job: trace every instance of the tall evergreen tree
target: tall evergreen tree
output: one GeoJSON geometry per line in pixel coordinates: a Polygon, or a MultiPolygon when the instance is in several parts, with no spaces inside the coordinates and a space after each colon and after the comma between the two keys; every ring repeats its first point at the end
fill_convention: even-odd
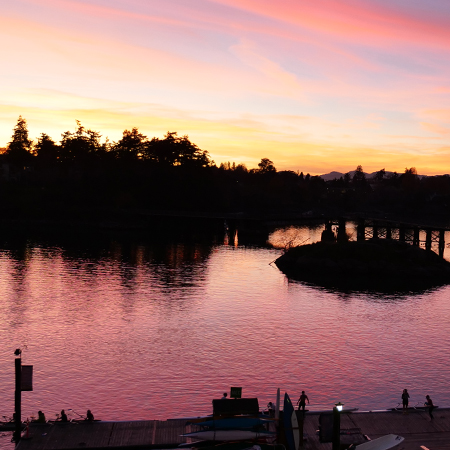
{"type": "Polygon", "coordinates": [[[34,158],[31,151],[33,141],[28,138],[28,130],[26,120],[20,116],[14,129],[14,134],[12,135],[12,139],[9,143],[5,154],[7,155],[7,161],[14,165],[24,167],[30,164],[34,158]]]}

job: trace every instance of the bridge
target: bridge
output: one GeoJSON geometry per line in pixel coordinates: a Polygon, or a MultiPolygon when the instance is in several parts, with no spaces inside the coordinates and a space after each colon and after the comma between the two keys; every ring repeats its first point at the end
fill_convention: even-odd
{"type": "Polygon", "coordinates": [[[358,218],[354,219],[346,218],[340,218],[338,219],[326,219],[323,240],[333,240],[332,233],[338,241],[348,240],[347,231],[347,223],[351,221],[356,223],[357,237],[357,241],[362,241],[372,239],[393,239],[416,246],[421,246],[428,250],[432,250],[437,252],[443,258],[445,247],[445,234],[450,228],[426,226],[410,223],[405,223],[392,220],[382,219],[358,218]]]}

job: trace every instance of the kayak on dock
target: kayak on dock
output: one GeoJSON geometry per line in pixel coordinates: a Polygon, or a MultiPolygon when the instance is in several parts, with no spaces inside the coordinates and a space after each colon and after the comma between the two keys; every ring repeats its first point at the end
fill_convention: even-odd
{"type": "Polygon", "coordinates": [[[362,450],[388,450],[396,447],[404,441],[404,437],[398,435],[390,434],[373,440],[354,446],[349,447],[349,449],[362,450]]]}
{"type": "Polygon", "coordinates": [[[276,435],[276,433],[265,431],[240,430],[236,429],[226,429],[224,430],[210,430],[198,431],[185,434],[181,435],[183,437],[197,439],[201,440],[224,441],[249,440],[269,438],[274,438],[276,435]]]}
{"type": "MultiPolygon", "coordinates": [[[[202,450],[286,450],[284,445],[280,444],[255,444],[253,445],[246,442],[238,442],[236,443],[223,443],[215,445],[201,446],[202,450]]],[[[195,444],[192,444],[192,447],[196,449],[195,444]]]]}
{"type": "Polygon", "coordinates": [[[198,422],[195,424],[202,427],[206,427],[214,429],[250,429],[264,425],[271,421],[271,419],[256,418],[243,416],[241,417],[235,417],[213,420],[207,420],[203,422],[198,422]]]}

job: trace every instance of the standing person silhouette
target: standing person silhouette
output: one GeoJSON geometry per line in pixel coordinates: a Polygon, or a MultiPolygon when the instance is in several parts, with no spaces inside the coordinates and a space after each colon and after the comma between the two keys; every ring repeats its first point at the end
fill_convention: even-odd
{"type": "Polygon", "coordinates": [[[305,414],[306,401],[308,401],[308,405],[310,403],[309,400],[308,396],[305,393],[305,391],[302,391],[297,403],[298,407],[298,410],[302,409],[303,411],[303,417],[305,414]]]}
{"type": "Polygon", "coordinates": [[[402,398],[403,412],[405,415],[407,412],[408,405],[409,403],[409,399],[410,397],[408,392],[407,389],[404,389],[401,398],[402,398]]]}
{"type": "Polygon", "coordinates": [[[433,420],[434,418],[432,412],[434,409],[434,405],[432,400],[429,395],[426,395],[426,399],[425,406],[429,407],[428,408],[428,410],[430,417],[430,419],[433,420]]]}

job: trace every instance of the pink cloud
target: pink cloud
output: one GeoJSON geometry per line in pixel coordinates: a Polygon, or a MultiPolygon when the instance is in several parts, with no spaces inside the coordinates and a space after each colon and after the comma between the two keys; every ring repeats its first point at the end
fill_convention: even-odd
{"type": "Polygon", "coordinates": [[[317,0],[313,2],[299,2],[295,0],[283,0],[281,7],[279,2],[274,2],[270,0],[211,0],[216,2],[259,15],[282,21],[309,30],[349,40],[357,45],[361,43],[384,47],[388,45],[402,44],[429,45],[438,46],[447,50],[450,39],[450,31],[447,23],[436,18],[426,17],[416,17],[410,13],[363,1],[356,2],[349,0],[317,0]]]}

